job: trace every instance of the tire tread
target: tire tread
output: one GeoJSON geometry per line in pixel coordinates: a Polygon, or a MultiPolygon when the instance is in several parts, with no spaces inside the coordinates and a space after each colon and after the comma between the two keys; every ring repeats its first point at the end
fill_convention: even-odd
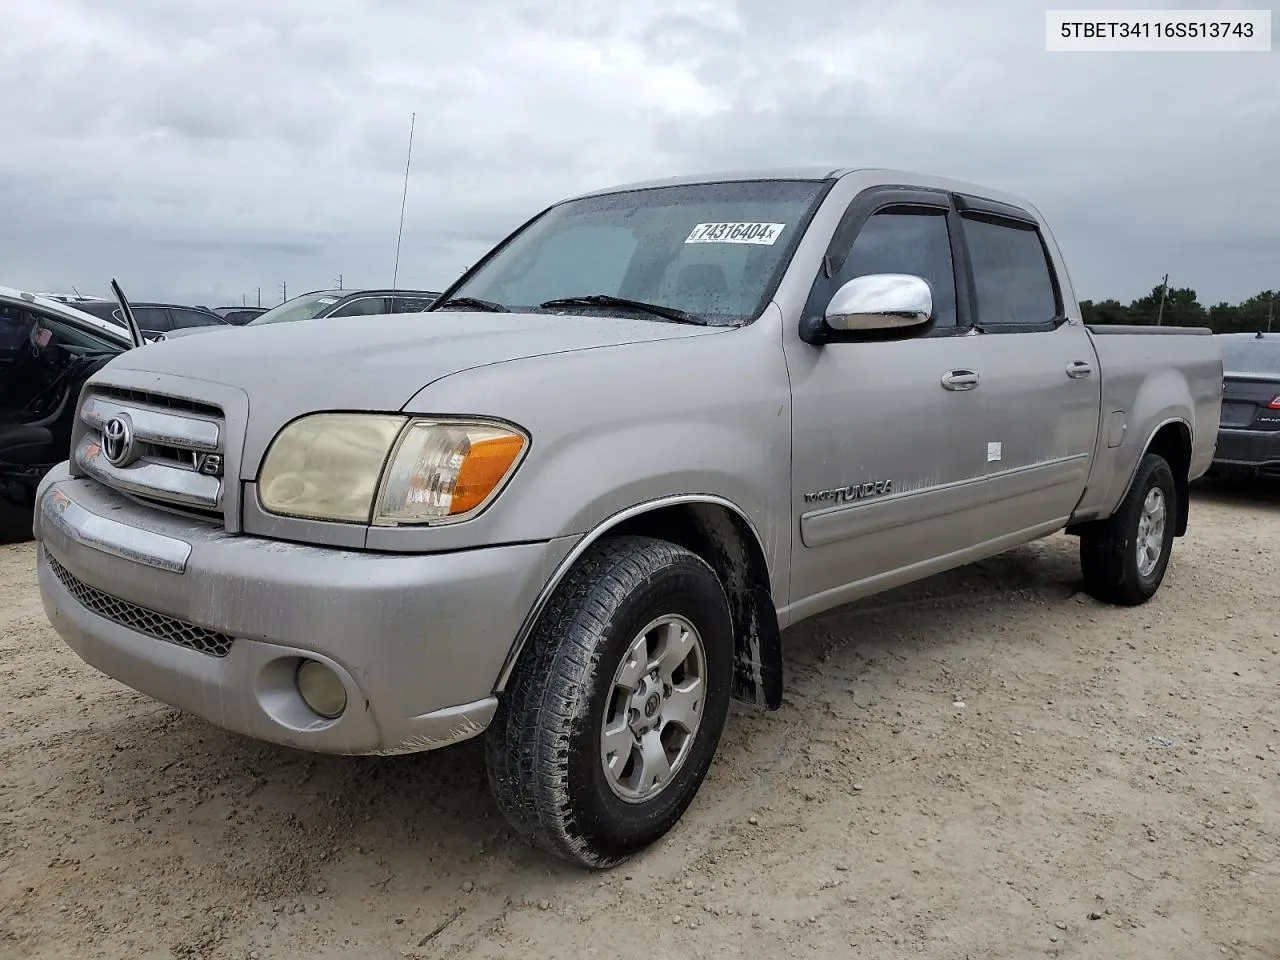
{"type": "MultiPolygon", "coordinates": [[[[1130,561],[1134,546],[1132,529],[1154,476],[1162,471],[1169,475],[1171,488],[1176,492],[1172,471],[1167,461],[1158,454],[1148,453],[1142,459],[1129,489],[1118,507],[1110,517],[1090,523],[1082,529],[1080,539],[1080,561],[1086,592],[1101,602],[1123,606],[1139,605],[1152,597],[1165,576],[1163,568],[1154,588],[1148,590],[1130,569],[1130,561]]],[[[1168,512],[1167,523],[1171,528],[1177,505],[1170,499],[1166,508],[1168,512]]]]}
{"type": "Polygon", "coordinates": [[[588,550],[554,592],[512,674],[486,738],[486,763],[492,795],[513,829],[532,845],[562,858],[594,867],[609,867],[626,858],[607,857],[594,850],[577,827],[565,775],[576,719],[586,712],[587,681],[593,674],[601,651],[596,639],[608,630],[612,613],[631,592],[655,575],[683,563],[694,563],[710,569],[697,555],[672,543],[636,535],[605,539],[588,550]]]}

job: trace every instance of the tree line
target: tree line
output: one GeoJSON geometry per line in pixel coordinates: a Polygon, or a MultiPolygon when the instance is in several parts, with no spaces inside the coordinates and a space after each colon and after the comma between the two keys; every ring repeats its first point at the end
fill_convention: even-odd
{"type": "Polygon", "coordinates": [[[1150,294],[1126,304],[1114,299],[1097,301],[1085,300],[1079,303],[1086,324],[1110,324],[1155,325],[1158,317],[1161,325],[1209,327],[1216,333],[1280,331],[1280,292],[1267,290],[1235,304],[1224,302],[1207,307],[1198,302],[1196,291],[1188,287],[1169,287],[1164,297],[1163,310],[1161,306],[1162,286],[1156,285],[1150,294]]]}

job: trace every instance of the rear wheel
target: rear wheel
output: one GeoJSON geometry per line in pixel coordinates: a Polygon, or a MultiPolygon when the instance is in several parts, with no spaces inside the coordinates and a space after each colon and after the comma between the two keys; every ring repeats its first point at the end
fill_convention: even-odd
{"type": "Polygon", "coordinates": [[[1086,592],[1100,601],[1120,605],[1136,605],[1146,602],[1156,593],[1165,575],[1172,549],[1178,505],[1175,478],[1167,461],[1156,453],[1143,456],[1130,489],[1112,517],[1087,524],[1080,533],[1080,557],[1086,592]]]}
{"type": "Polygon", "coordinates": [[[510,824],[529,842],[567,860],[592,867],[614,866],[663,836],[681,818],[704,780],[720,738],[730,699],[733,641],[728,602],[716,574],[700,557],[677,545],[640,536],[611,539],[591,549],[558,587],[518,663],[487,735],[487,766],[492,793],[510,824]]]}

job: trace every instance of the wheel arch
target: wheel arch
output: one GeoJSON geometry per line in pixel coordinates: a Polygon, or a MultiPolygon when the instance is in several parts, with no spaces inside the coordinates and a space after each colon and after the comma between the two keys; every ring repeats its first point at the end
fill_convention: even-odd
{"type": "Polygon", "coordinates": [[[503,692],[537,622],[555,590],[589,548],[606,537],[641,535],[673,542],[697,554],[713,568],[727,594],[733,625],[735,647],[732,692],[734,699],[773,710],[781,706],[783,673],[780,629],[771,590],[769,566],[758,531],[740,507],[725,498],[712,495],[691,494],[668,497],[640,504],[614,514],[584,535],[548,578],[521,626],[496,683],[495,692],[503,692]]]}
{"type": "Polygon", "coordinates": [[[1183,418],[1173,418],[1163,422],[1153,431],[1132,471],[1126,491],[1132,484],[1142,458],[1151,453],[1158,454],[1168,462],[1173,473],[1177,497],[1174,535],[1180,537],[1186,534],[1189,516],[1189,477],[1193,447],[1191,427],[1183,418]]]}

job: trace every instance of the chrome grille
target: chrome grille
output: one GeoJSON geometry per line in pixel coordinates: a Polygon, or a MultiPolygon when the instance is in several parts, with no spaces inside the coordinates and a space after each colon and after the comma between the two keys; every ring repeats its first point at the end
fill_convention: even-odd
{"type": "Polygon", "coordinates": [[[83,582],[72,574],[47,552],[45,556],[52,571],[59,581],[75,598],[80,604],[99,616],[142,634],[217,658],[225,657],[230,651],[234,638],[226,634],[186,622],[115,597],[83,582]]]}
{"type": "Polygon", "coordinates": [[[222,410],[211,404],[162,394],[95,385],[81,407],[80,417],[86,429],[75,450],[75,463],[82,471],[102,483],[142,501],[206,520],[221,521],[224,490],[225,421],[222,410]]]}

